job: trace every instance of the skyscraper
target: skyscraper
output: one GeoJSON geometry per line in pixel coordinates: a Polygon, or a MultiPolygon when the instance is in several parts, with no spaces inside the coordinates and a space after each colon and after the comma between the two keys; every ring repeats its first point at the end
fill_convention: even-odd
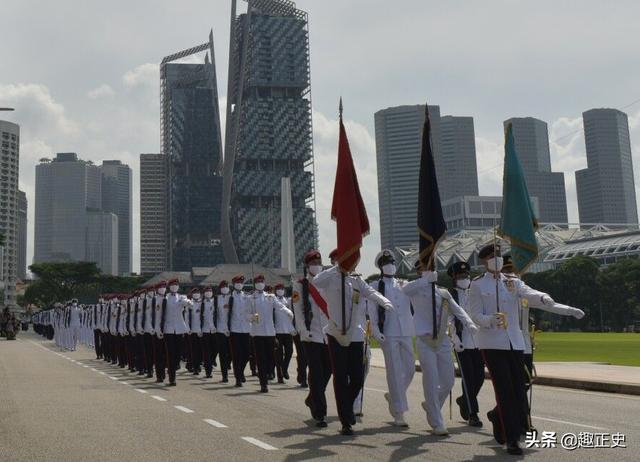
{"type": "Polygon", "coordinates": [[[28,221],[27,214],[28,208],[27,198],[25,192],[18,190],[17,213],[17,232],[16,236],[17,240],[17,277],[23,281],[26,279],[27,261],[27,227],[28,221]]]}
{"type": "Polygon", "coordinates": [[[102,173],[102,210],[108,212],[115,214],[118,218],[118,270],[121,275],[129,275],[132,269],[131,265],[132,251],[132,176],[130,167],[117,160],[108,160],[103,162],[100,168],[102,173]]]}
{"type": "Polygon", "coordinates": [[[292,204],[294,222],[295,254],[299,256],[317,245],[317,229],[314,207],[314,189],[308,20],[307,13],[297,9],[293,2],[285,0],[249,0],[247,12],[236,16],[236,1],[232,0],[231,28],[225,147],[222,222],[222,235],[225,259],[229,263],[253,263],[273,267],[280,267],[281,247],[280,237],[281,215],[281,177],[291,178],[292,204]]]}
{"type": "MultiPolygon", "coordinates": [[[[42,159],[36,168],[35,236],[34,263],[57,261],[95,261],[100,268],[105,268],[112,274],[118,274],[116,261],[115,272],[112,265],[93,258],[92,249],[96,247],[87,243],[95,243],[96,229],[94,215],[102,213],[102,177],[101,170],[91,162],[80,160],[76,153],[58,153],[54,160],[42,159]]],[[[117,216],[109,214],[116,218],[110,221],[114,227],[108,235],[118,234],[117,216]]],[[[109,252],[100,254],[107,256],[109,252]]]]}
{"type": "Polygon", "coordinates": [[[221,171],[222,163],[222,147],[213,37],[212,32],[207,43],[177,53],[164,58],[160,66],[162,151],[167,163],[167,202],[168,222],[167,245],[168,269],[175,271],[189,271],[196,266],[212,266],[224,262],[220,234],[222,183],[221,171]],[[203,51],[207,51],[203,64],[188,64],[175,62],[203,51]]]}
{"type": "Polygon", "coordinates": [[[539,204],[539,213],[538,220],[543,223],[567,224],[568,220],[566,194],[564,178],[564,172],[552,172],[551,167],[548,133],[547,124],[543,121],[530,117],[523,118],[510,118],[504,122],[505,129],[508,124],[512,124],[516,151],[523,168],[529,194],[538,198],[539,204]]]}
{"type": "Polygon", "coordinates": [[[141,274],[156,274],[168,270],[167,251],[168,247],[167,240],[167,167],[166,156],[162,154],[140,154],[140,208],[141,230],[140,236],[141,274]]]}
{"type": "Polygon", "coordinates": [[[588,168],[576,171],[576,182],[580,223],[631,224],[638,224],[638,217],[628,120],[627,115],[617,109],[590,109],[583,113],[583,120],[588,168]]]}
{"type": "Polygon", "coordinates": [[[3,263],[2,279],[4,283],[4,300],[0,299],[0,304],[11,306],[16,305],[16,282],[18,270],[18,189],[19,167],[20,128],[17,124],[0,120],[0,233],[4,238],[3,263]]]}
{"type": "Polygon", "coordinates": [[[445,200],[463,196],[475,196],[479,195],[475,141],[474,122],[472,117],[464,117],[447,115],[440,118],[440,130],[441,136],[438,166],[441,170],[437,170],[441,200],[445,200]]]}

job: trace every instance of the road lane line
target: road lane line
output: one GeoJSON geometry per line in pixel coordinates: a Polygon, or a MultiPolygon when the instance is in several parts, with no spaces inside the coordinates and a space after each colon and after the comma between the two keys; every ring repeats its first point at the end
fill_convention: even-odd
{"type": "Polygon", "coordinates": [[[252,437],[242,437],[241,439],[254,445],[266,450],[277,450],[277,448],[270,445],[252,437]]]}
{"type": "Polygon", "coordinates": [[[118,380],[118,378],[113,376],[107,376],[111,379],[114,380],[118,380]]]}
{"type": "Polygon", "coordinates": [[[383,393],[387,393],[387,390],[383,390],[374,388],[364,387],[365,390],[370,391],[383,393]]]}
{"type": "Polygon", "coordinates": [[[227,426],[215,420],[211,419],[203,419],[203,421],[217,428],[228,428],[227,426]]]}
{"type": "Polygon", "coordinates": [[[532,416],[533,419],[541,420],[546,421],[563,424],[571,425],[576,426],[593,429],[600,430],[606,430],[606,428],[596,426],[592,426],[583,424],[560,420],[535,416],[532,416]]]}
{"type": "Polygon", "coordinates": [[[145,391],[147,390],[136,388],[133,389],[143,394],[147,394],[149,392],[145,391]]]}
{"type": "Polygon", "coordinates": [[[194,413],[194,411],[190,409],[183,406],[176,405],[175,408],[183,412],[190,414],[190,413],[194,413]]]}
{"type": "Polygon", "coordinates": [[[165,402],[168,400],[160,396],[154,395],[150,396],[154,399],[158,400],[157,401],[165,402]]]}
{"type": "Polygon", "coordinates": [[[91,368],[92,371],[97,372],[98,372],[98,370],[94,368],[91,368]]]}

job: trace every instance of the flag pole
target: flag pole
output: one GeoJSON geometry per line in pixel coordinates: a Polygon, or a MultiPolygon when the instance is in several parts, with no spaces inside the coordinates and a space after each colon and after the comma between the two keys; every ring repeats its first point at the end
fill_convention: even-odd
{"type": "MultiPolygon", "coordinates": [[[[345,273],[340,265],[340,261],[338,261],[338,268],[341,273],[341,322],[342,320],[341,329],[342,335],[346,335],[346,299],[345,278],[345,273]]],[[[339,107],[339,116],[340,122],[342,125],[343,110],[343,106],[342,99],[340,96],[339,107]]]]}

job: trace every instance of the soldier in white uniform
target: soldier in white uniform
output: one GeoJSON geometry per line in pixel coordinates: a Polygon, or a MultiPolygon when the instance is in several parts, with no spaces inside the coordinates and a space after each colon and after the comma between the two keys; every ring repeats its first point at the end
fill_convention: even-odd
{"type": "Polygon", "coordinates": [[[309,369],[308,379],[309,393],[304,402],[310,410],[312,418],[316,421],[316,425],[321,428],[326,427],[327,403],[325,394],[327,385],[332,373],[328,349],[325,340],[324,330],[328,324],[327,309],[327,304],[320,290],[316,288],[309,279],[320,273],[323,269],[321,255],[317,250],[311,250],[304,255],[304,277],[293,284],[292,297],[292,304],[294,312],[296,329],[299,333],[309,369]]]}
{"type": "Polygon", "coordinates": [[[361,298],[365,298],[387,310],[394,310],[392,303],[372,288],[358,275],[346,274],[342,277],[342,271],[337,265],[316,275],[312,282],[315,287],[322,290],[323,295],[327,302],[329,320],[325,330],[327,335],[330,356],[333,365],[334,381],[334,389],[339,417],[342,425],[341,434],[346,435],[353,435],[352,425],[356,423],[353,408],[354,401],[363,387],[363,365],[364,327],[361,321],[364,317],[365,303],[361,298]],[[343,281],[344,279],[345,320],[342,319],[343,281]]]}
{"type": "Polygon", "coordinates": [[[251,344],[250,340],[251,324],[251,309],[249,297],[243,292],[244,282],[244,275],[237,275],[232,279],[233,287],[233,292],[229,298],[228,307],[228,324],[230,333],[231,353],[236,387],[242,387],[246,379],[244,371],[249,360],[250,348],[251,344]]]}
{"type": "Polygon", "coordinates": [[[167,281],[160,281],[155,288],[155,295],[152,299],[152,308],[154,312],[152,315],[155,321],[153,329],[155,333],[153,341],[154,345],[155,371],[156,375],[156,383],[160,383],[164,382],[166,376],[167,362],[167,352],[162,332],[162,322],[163,308],[165,304],[167,285],[167,281]]]}
{"type": "Polygon", "coordinates": [[[179,280],[173,279],[168,282],[170,292],[163,301],[159,335],[165,340],[167,355],[167,367],[169,379],[169,386],[176,386],[176,372],[179,365],[181,348],[184,336],[189,330],[183,314],[185,310],[190,308],[191,303],[185,296],[178,294],[179,286],[179,280]]]}
{"type": "Polygon", "coordinates": [[[229,332],[230,311],[229,306],[231,295],[227,280],[222,280],[218,286],[219,294],[214,296],[214,314],[216,333],[216,346],[219,358],[220,368],[222,378],[221,383],[228,383],[228,372],[231,366],[230,331],[229,332]]]}
{"type": "Polygon", "coordinates": [[[523,454],[519,444],[519,437],[529,430],[528,407],[525,391],[523,368],[524,337],[520,327],[520,299],[526,299],[530,304],[539,302],[547,306],[553,306],[555,302],[547,295],[533,290],[517,279],[509,279],[500,272],[503,266],[503,261],[498,248],[488,244],[479,251],[478,258],[487,270],[485,274],[472,281],[469,296],[469,306],[472,318],[480,328],[475,338],[491,377],[497,402],[497,407],[486,415],[493,424],[493,434],[498,443],[507,445],[507,453],[515,455],[523,454]]]}
{"type": "Polygon", "coordinates": [[[294,314],[273,295],[265,293],[265,277],[261,274],[254,276],[255,292],[250,296],[251,316],[251,335],[254,342],[257,368],[260,385],[260,391],[264,393],[268,392],[268,376],[272,369],[275,339],[276,332],[274,322],[278,312],[292,320],[294,314]]]}
{"type": "Polygon", "coordinates": [[[199,304],[199,319],[202,335],[200,339],[202,356],[206,378],[212,378],[213,362],[217,351],[216,344],[216,330],[215,306],[213,298],[213,291],[211,287],[205,287],[203,290],[203,297],[199,304]]]}
{"type": "Polygon", "coordinates": [[[186,335],[189,348],[190,360],[193,375],[200,375],[202,364],[202,329],[200,312],[201,314],[202,295],[200,289],[196,287],[190,290],[190,297],[192,302],[187,313],[187,320],[190,333],[186,335]]]}
{"type": "Polygon", "coordinates": [[[384,250],[376,256],[375,264],[381,272],[380,280],[373,282],[371,286],[391,301],[396,310],[388,313],[377,306],[370,310],[371,321],[374,332],[379,331],[382,335],[381,347],[384,355],[386,371],[386,376],[389,392],[385,394],[390,413],[394,420],[394,424],[401,427],[408,427],[403,415],[408,411],[407,391],[415,372],[415,360],[413,346],[413,339],[415,331],[410,299],[402,290],[406,282],[395,278],[396,270],[395,259],[391,250],[384,250]]]}
{"type": "Polygon", "coordinates": [[[78,299],[73,299],[69,307],[68,321],[69,331],[69,338],[67,346],[71,351],[75,351],[77,346],[78,341],[81,333],[81,328],[80,315],[81,311],[78,305],[78,299]]]}
{"type": "Polygon", "coordinates": [[[422,372],[423,389],[425,401],[421,405],[426,412],[427,420],[432,429],[433,434],[441,437],[449,434],[442,415],[442,408],[454,384],[454,367],[452,357],[452,346],[446,331],[454,316],[460,320],[466,329],[473,330],[478,329],[471,319],[457,303],[446,289],[436,286],[438,275],[435,271],[423,271],[418,260],[416,268],[419,278],[407,284],[403,288],[404,293],[410,297],[414,312],[414,318],[416,334],[416,345],[422,372]],[[435,297],[435,308],[432,302],[435,297]]]}
{"type": "MultiPolygon", "coordinates": [[[[453,337],[454,345],[460,364],[462,379],[462,396],[455,399],[460,409],[461,416],[470,426],[482,428],[483,424],[478,415],[479,411],[477,396],[484,382],[485,374],[484,362],[475,342],[473,333],[463,327],[462,323],[456,320],[455,325],[456,331],[453,337]]],[[[448,275],[452,278],[454,287],[451,291],[454,300],[469,314],[468,298],[470,283],[470,265],[465,262],[456,262],[448,268],[448,275]]]]}
{"type": "Polygon", "coordinates": [[[141,324],[143,342],[143,346],[145,369],[147,378],[152,378],[154,371],[154,344],[155,332],[154,328],[155,322],[155,313],[153,301],[154,295],[155,297],[154,287],[146,287],[141,294],[142,295],[141,312],[141,324]]]}
{"type": "MultiPolygon", "coordinates": [[[[297,333],[294,324],[294,320],[288,314],[278,310],[275,314],[275,324],[277,344],[275,350],[275,360],[276,372],[278,383],[282,383],[290,378],[288,371],[293,352],[293,338],[297,333]]],[[[290,307],[290,301],[285,295],[285,291],[284,284],[280,283],[275,285],[275,297],[284,306],[290,307]]]]}

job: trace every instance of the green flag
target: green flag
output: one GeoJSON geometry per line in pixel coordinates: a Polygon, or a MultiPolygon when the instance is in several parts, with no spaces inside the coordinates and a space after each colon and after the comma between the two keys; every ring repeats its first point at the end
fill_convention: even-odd
{"type": "Polygon", "coordinates": [[[509,240],[511,244],[511,255],[516,273],[521,274],[538,258],[538,247],[535,232],[538,228],[538,222],[531,203],[521,164],[516,154],[515,145],[511,124],[508,124],[505,136],[505,153],[503,183],[503,198],[501,220],[498,231],[499,235],[509,240]]]}

